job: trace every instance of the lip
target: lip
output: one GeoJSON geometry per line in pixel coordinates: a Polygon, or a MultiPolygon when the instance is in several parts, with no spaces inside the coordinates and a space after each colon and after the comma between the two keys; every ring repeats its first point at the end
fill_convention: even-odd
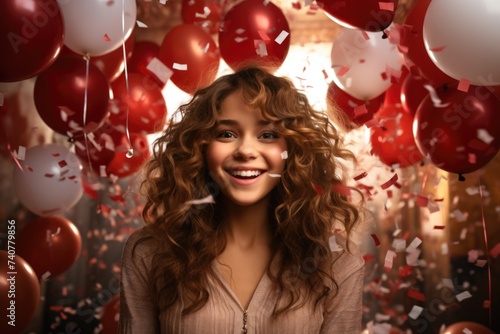
{"type": "MultiPolygon", "coordinates": [[[[267,172],[268,171],[261,170],[263,171],[260,175],[254,178],[250,179],[240,179],[233,176],[229,171],[225,171],[229,177],[232,183],[237,184],[235,185],[246,186],[251,185],[259,181],[267,172]]],[[[244,168],[246,169],[231,169],[234,170],[260,170],[262,169],[248,169],[244,168]]]]}

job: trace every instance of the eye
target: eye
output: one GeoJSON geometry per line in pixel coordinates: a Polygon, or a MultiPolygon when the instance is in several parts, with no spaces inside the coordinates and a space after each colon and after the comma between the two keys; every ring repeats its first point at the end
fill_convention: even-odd
{"type": "Polygon", "coordinates": [[[235,134],[230,131],[224,130],[226,131],[221,131],[217,133],[216,138],[223,139],[231,139],[236,137],[235,134]]]}
{"type": "Polygon", "coordinates": [[[267,131],[263,133],[259,136],[263,139],[275,139],[279,138],[278,134],[272,131],[267,131]]]}

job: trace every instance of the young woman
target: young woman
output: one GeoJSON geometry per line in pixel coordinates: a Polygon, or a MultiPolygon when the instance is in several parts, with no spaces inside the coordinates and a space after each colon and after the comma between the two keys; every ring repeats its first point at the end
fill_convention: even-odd
{"type": "Polygon", "coordinates": [[[358,209],[334,187],[343,184],[343,174],[339,159],[353,158],[349,151],[342,148],[338,133],[325,115],[314,111],[303,94],[298,91],[288,79],[275,76],[255,67],[248,67],[217,79],[212,85],[196,92],[191,101],[178,109],[182,120],[170,124],[162,136],[154,143],[154,155],[147,165],[145,178],[146,202],[143,213],[145,225],[130,236],[125,246],[122,261],[120,333],[206,334],[247,333],[298,333],[361,333],[361,303],[364,263],[355,245],[346,242],[342,235],[348,235],[359,216],[358,209]]]}

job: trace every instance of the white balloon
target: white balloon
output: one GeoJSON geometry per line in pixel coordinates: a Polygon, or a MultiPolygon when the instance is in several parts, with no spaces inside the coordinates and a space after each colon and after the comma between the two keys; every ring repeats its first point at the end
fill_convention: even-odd
{"type": "Polygon", "coordinates": [[[500,0],[432,0],[428,8],[423,23],[423,37],[426,49],[431,59],[439,69],[456,80],[467,79],[472,85],[488,86],[500,84],[500,0]]]}
{"type": "Polygon", "coordinates": [[[400,71],[402,66],[401,56],[397,49],[396,45],[390,43],[388,39],[382,38],[383,34],[381,32],[375,33],[352,29],[343,28],[333,41],[331,53],[331,60],[334,71],[333,78],[337,86],[352,96],[361,100],[369,100],[374,98],[385,92],[391,84],[391,73],[387,72],[388,68],[396,71],[400,71]]]}
{"type": "Polygon", "coordinates": [[[18,160],[24,170],[17,167],[14,170],[13,180],[16,194],[20,201],[31,211],[40,216],[49,216],[63,212],[75,205],[81,197],[83,193],[83,187],[81,177],[81,172],[82,166],[77,156],[64,147],[56,144],[40,145],[29,148],[26,152],[24,160],[18,160]]]}
{"type": "Polygon", "coordinates": [[[137,11],[136,0],[131,0],[57,0],[60,7],[64,23],[64,44],[70,49],[75,52],[83,55],[98,56],[108,53],[118,48],[131,34],[136,21],[137,11]]]}

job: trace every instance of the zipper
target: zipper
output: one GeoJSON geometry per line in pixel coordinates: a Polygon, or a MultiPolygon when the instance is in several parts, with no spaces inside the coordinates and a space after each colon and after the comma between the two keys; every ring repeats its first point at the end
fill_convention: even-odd
{"type": "Polygon", "coordinates": [[[247,310],[244,310],[243,315],[243,326],[241,332],[243,334],[247,334],[247,324],[246,326],[247,320],[247,310]]]}

